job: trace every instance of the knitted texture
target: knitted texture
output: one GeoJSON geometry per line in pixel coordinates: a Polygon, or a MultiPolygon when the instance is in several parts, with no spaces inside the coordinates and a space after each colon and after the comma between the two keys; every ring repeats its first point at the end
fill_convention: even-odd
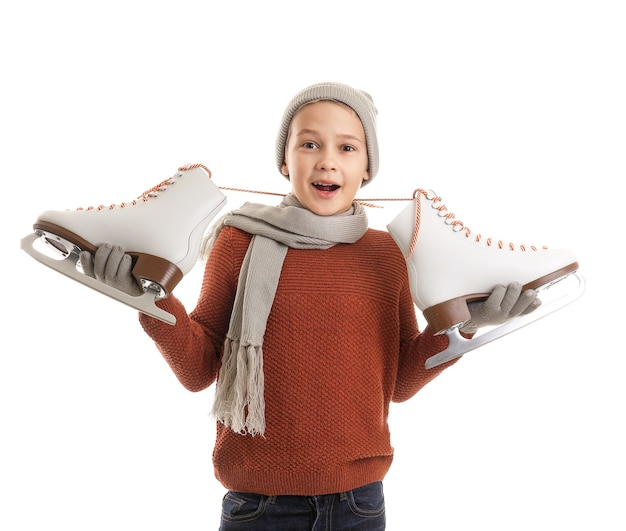
{"type": "MultiPolygon", "coordinates": [[[[346,491],[384,478],[393,458],[387,421],[390,401],[406,401],[456,360],[426,371],[425,360],[447,347],[447,336],[433,336],[428,328],[420,334],[409,289],[405,260],[388,233],[371,229],[355,244],[339,244],[327,250],[288,249],[264,338],[266,429],[264,437],[240,436],[218,422],[213,456],[216,476],[227,489],[273,495],[317,495],[346,491]]],[[[193,392],[209,387],[217,377],[240,267],[252,236],[234,227],[225,227],[216,242],[207,263],[198,304],[188,316],[182,304],[173,295],[157,304],[178,318],[174,327],[142,314],[139,319],[182,384],[193,392]]]]}

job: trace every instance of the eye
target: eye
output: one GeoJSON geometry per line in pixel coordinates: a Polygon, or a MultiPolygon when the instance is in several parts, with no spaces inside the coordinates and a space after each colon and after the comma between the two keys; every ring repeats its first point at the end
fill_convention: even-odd
{"type": "Polygon", "coordinates": [[[348,152],[352,152],[356,150],[354,147],[354,146],[349,145],[346,145],[342,146],[341,150],[344,151],[348,152]]]}
{"type": "Polygon", "coordinates": [[[302,147],[308,149],[316,149],[318,146],[315,142],[309,141],[302,143],[302,147]]]}

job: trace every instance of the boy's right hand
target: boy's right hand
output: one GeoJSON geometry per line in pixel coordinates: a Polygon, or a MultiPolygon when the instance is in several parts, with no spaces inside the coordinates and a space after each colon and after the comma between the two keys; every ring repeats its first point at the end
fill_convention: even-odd
{"type": "Polygon", "coordinates": [[[126,253],[122,247],[105,243],[98,248],[94,256],[88,251],[82,251],[79,256],[82,267],[85,274],[127,294],[134,296],[142,295],[143,291],[135,279],[132,274],[132,257],[126,253]]]}

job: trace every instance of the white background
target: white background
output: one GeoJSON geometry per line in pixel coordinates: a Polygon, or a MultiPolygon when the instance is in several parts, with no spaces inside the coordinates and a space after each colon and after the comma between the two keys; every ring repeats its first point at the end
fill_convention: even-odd
{"type": "MultiPolygon", "coordinates": [[[[360,197],[408,197],[416,187],[434,188],[452,211],[478,233],[517,242],[569,247],[576,252],[589,287],[582,299],[543,320],[472,353],[405,404],[393,405],[390,419],[396,458],[385,482],[389,530],[625,529],[624,343],[623,338],[623,205],[626,135],[625,19],[618,1],[487,1],[283,2],[27,1],[4,3],[0,14],[1,86],[2,247],[3,343],[0,359],[0,528],[7,530],[216,530],[223,489],[214,478],[211,462],[214,428],[208,414],[214,388],[194,395],[184,390],[140,327],[135,312],[42,266],[18,248],[41,210],[124,202],[174,173],[179,165],[197,161],[209,166],[218,185],[284,193],[289,187],[273,164],[274,139],[284,106],[295,92],[317,81],[340,80],[371,92],[379,111],[380,172],[360,197]]],[[[176,291],[189,310],[196,304],[202,266],[185,277],[176,291]]],[[[371,225],[382,229],[400,206],[394,203],[371,213],[371,225]]],[[[229,209],[247,200],[277,202],[273,197],[228,192],[229,209]]]]}

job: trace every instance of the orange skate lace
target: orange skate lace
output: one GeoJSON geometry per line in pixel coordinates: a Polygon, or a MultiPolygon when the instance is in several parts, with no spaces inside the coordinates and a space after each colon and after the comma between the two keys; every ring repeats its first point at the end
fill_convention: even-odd
{"type": "MultiPolygon", "coordinates": [[[[170,177],[140,194],[137,198],[128,203],[122,202],[118,204],[102,205],[96,207],[90,206],[86,208],[80,207],[76,210],[111,210],[117,208],[124,208],[128,206],[136,205],[140,202],[146,202],[151,198],[157,196],[159,192],[165,191],[167,187],[173,184],[174,177],[170,177]]],[[[202,164],[196,163],[198,164],[190,164],[189,166],[179,167],[177,171],[185,171],[197,168],[203,168],[211,179],[212,173],[210,169],[202,164]]]]}
{"type": "MultiPolygon", "coordinates": [[[[248,193],[260,195],[268,195],[280,197],[284,197],[288,194],[285,193],[271,192],[248,189],[231,187],[219,186],[218,188],[222,190],[232,191],[244,193],[248,193]]],[[[375,208],[384,208],[379,205],[374,204],[373,201],[407,201],[407,198],[379,198],[365,199],[355,198],[354,201],[366,207],[375,208]]]]}
{"type": "MultiPolygon", "coordinates": [[[[446,223],[450,225],[455,232],[464,232],[467,238],[472,237],[472,231],[461,221],[455,219],[455,215],[447,210],[449,209],[442,203],[442,197],[438,196],[432,191],[427,191],[423,189],[416,189],[413,194],[413,198],[416,202],[416,214],[413,233],[407,258],[413,253],[417,243],[421,216],[421,203],[418,196],[423,195],[427,200],[432,201],[433,207],[438,210],[440,216],[446,218],[446,223]],[[439,206],[434,206],[437,203],[441,203],[439,206]]],[[[534,245],[528,246],[521,244],[517,246],[510,242],[506,243],[502,240],[495,240],[489,237],[484,239],[481,234],[474,234],[474,241],[477,243],[483,242],[488,246],[495,246],[500,249],[505,249],[514,250],[517,248],[522,251],[537,251],[540,249],[534,245]]],[[[547,246],[542,246],[541,249],[546,250],[547,246]]]]}
{"type": "MultiPolygon", "coordinates": [[[[418,188],[413,193],[412,198],[355,198],[355,202],[369,208],[384,208],[374,202],[416,200],[416,215],[413,233],[407,258],[413,253],[417,243],[421,214],[421,203],[418,199],[421,194],[428,200],[434,203],[442,203],[442,198],[433,192],[418,188]]],[[[86,208],[80,207],[76,210],[101,210],[118,208],[123,208],[129,205],[135,205],[140,202],[147,202],[151,197],[155,197],[173,183],[174,177],[170,177],[139,195],[136,199],[129,203],[112,204],[108,206],[102,205],[95,207],[91,206],[86,208]]],[[[490,238],[483,238],[481,234],[474,234],[474,240],[477,244],[483,241],[488,246],[494,245],[501,249],[507,249],[514,250],[518,248],[522,251],[537,251],[540,249],[534,245],[528,246],[521,244],[517,246],[512,243],[505,243],[501,240],[494,240],[490,238]]],[[[456,220],[454,214],[447,211],[447,207],[443,203],[436,207],[440,216],[445,217],[448,224],[457,232],[464,232],[466,237],[470,238],[472,234],[471,230],[460,220],[456,220]]],[[[219,186],[219,189],[239,192],[283,197],[288,194],[231,187],[219,186]]],[[[177,168],[180,172],[197,168],[203,168],[211,179],[212,173],[209,168],[202,164],[198,163],[177,168]]],[[[546,246],[542,246],[542,250],[548,249],[546,246]]]]}

